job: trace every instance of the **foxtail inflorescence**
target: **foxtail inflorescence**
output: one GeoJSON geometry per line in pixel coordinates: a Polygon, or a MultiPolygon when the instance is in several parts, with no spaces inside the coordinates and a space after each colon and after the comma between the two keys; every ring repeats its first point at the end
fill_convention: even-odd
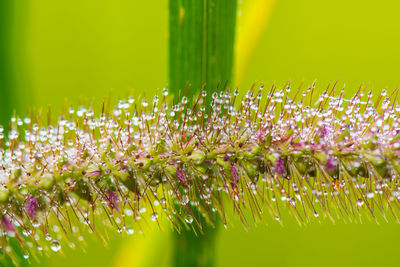
{"type": "Polygon", "coordinates": [[[321,218],[355,220],[362,214],[368,218],[392,216],[397,222],[400,211],[400,106],[396,105],[396,93],[389,95],[384,89],[376,99],[362,87],[351,99],[344,98],[343,91],[336,95],[334,86],[315,99],[314,84],[303,91],[290,92],[290,86],[267,90],[262,87],[248,91],[244,97],[239,97],[238,91],[213,93],[209,111],[205,104],[206,95],[205,91],[191,101],[184,97],[170,105],[167,100],[168,90],[164,90],[150,102],[146,100],[121,100],[113,110],[96,114],[89,108],[70,109],[68,113],[61,116],[56,124],[47,127],[32,118],[12,118],[8,139],[1,135],[0,204],[1,251],[8,254],[12,253],[11,241],[15,239],[27,258],[34,250],[43,253],[61,250],[61,241],[72,246],[80,241],[86,228],[102,237],[103,224],[120,232],[130,234],[144,223],[158,222],[162,218],[167,218],[178,232],[184,227],[201,233],[204,223],[212,225],[218,220],[226,224],[230,219],[225,213],[229,206],[247,227],[249,210],[253,219],[260,220],[266,212],[279,221],[282,207],[290,211],[300,224],[321,218]]]}

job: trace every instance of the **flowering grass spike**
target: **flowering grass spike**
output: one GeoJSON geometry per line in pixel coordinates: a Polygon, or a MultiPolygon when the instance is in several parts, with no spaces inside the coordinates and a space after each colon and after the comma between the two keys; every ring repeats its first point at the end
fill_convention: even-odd
{"type": "Polygon", "coordinates": [[[184,227],[200,233],[205,223],[212,225],[218,220],[229,224],[228,208],[248,226],[249,215],[258,222],[267,214],[281,221],[281,208],[287,208],[301,224],[324,218],[354,221],[360,219],[360,213],[370,219],[391,217],[398,222],[400,207],[399,175],[400,171],[400,106],[395,104],[397,91],[389,96],[385,90],[374,100],[371,92],[365,95],[365,88],[361,88],[351,99],[345,99],[342,92],[335,96],[335,85],[317,98],[313,97],[315,85],[302,92],[290,93],[290,85],[282,90],[278,88],[249,90],[242,99],[236,89],[233,93],[225,91],[213,93],[210,111],[206,111],[204,91],[191,102],[185,97],[171,105],[167,104],[168,91],[164,88],[161,101],[156,95],[151,103],[144,99],[137,102],[132,98],[120,101],[113,111],[103,111],[96,116],[91,108],[70,109],[68,113],[61,116],[55,125],[47,126],[33,118],[12,118],[8,139],[1,134],[0,205],[1,251],[10,255],[16,252],[11,243],[16,241],[26,258],[33,254],[60,250],[63,243],[73,247],[83,241],[83,233],[87,230],[106,240],[104,228],[113,228],[122,233],[132,234],[134,229],[148,223],[158,223],[161,218],[167,218],[178,233],[184,227]]]}

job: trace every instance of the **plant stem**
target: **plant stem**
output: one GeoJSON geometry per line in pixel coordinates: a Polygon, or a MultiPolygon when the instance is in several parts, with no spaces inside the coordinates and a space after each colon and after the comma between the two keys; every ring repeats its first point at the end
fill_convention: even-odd
{"type": "Polygon", "coordinates": [[[192,96],[198,92],[202,86],[206,85],[206,89],[208,93],[208,100],[211,99],[211,92],[214,92],[218,85],[221,84],[220,89],[231,82],[232,78],[234,42],[237,0],[170,0],[170,32],[169,55],[169,88],[171,92],[178,94],[190,85],[190,90],[184,94],[188,96],[192,96]]]}
{"type": "Polygon", "coordinates": [[[14,89],[14,77],[12,57],[12,34],[14,18],[14,1],[0,1],[0,112],[0,123],[7,131],[9,120],[12,114],[12,93],[14,89]]]}
{"type": "MultiPolygon", "coordinates": [[[[207,92],[206,107],[208,109],[212,93],[216,90],[221,90],[231,82],[232,78],[234,43],[237,1],[233,0],[170,0],[170,31],[169,54],[169,90],[177,96],[183,92],[188,97],[196,95],[204,85],[207,92]]],[[[174,266],[205,266],[210,267],[215,265],[215,242],[217,229],[202,222],[202,232],[196,236],[194,231],[186,230],[184,225],[180,228],[185,229],[180,233],[174,233],[175,241],[174,266]]]]}
{"type": "MultiPolygon", "coordinates": [[[[16,26],[16,9],[18,8],[18,4],[14,1],[5,0],[0,2],[0,123],[4,128],[4,134],[7,135],[13,107],[15,108],[17,95],[16,91],[15,68],[14,63],[15,59],[13,46],[15,45],[14,41],[16,26]]],[[[0,250],[0,266],[13,266],[18,262],[19,266],[24,266],[28,264],[23,258],[23,254],[19,247],[18,242],[16,242],[15,238],[10,238],[10,245],[15,252],[14,259],[11,259],[10,255],[0,250]]]]}
{"type": "Polygon", "coordinates": [[[196,235],[192,230],[184,230],[180,233],[174,232],[173,236],[175,241],[174,244],[173,266],[178,267],[194,266],[197,267],[211,267],[215,265],[215,243],[217,231],[217,228],[205,227],[207,228],[203,229],[204,233],[196,235]]]}

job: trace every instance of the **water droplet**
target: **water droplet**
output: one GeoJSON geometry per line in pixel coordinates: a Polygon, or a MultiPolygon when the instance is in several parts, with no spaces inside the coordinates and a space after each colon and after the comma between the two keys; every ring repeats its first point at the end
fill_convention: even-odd
{"type": "Polygon", "coordinates": [[[138,212],[141,214],[146,212],[146,208],[145,207],[141,207],[143,208],[140,208],[138,212]]]}
{"type": "Polygon", "coordinates": [[[153,213],[152,213],[151,217],[152,221],[156,221],[157,220],[159,215],[157,215],[159,214],[155,212],[153,213]]]}
{"type": "Polygon", "coordinates": [[[29,258],[29,254],[25,254],[23,255],[24,259],[28,259],[29,258]]]}
{"type": "Polygon", "coordinates": [[[124,210],[125,215],[130,216],[134,215],[133,214],[133,211],[132,210],[127,208],[127,209],[124,210]]]}
{"type": "Polygon", "coordinates": [[[125,109],[129,108],[130,104],[127,100],[120,100],[118,104],[118,108],[121,109],[125,109]]]}
{"type": "Polygon", "coordinates": [[[292,206],[296,206],[296,199],[293,197],[292,197],[289,202],[292,206]]]}
{"type": "Polygon", "coordinates": [[[167,96],[168,94],[168,89],[167,88],[163,88],[162,93],[163,96],[167,96]]]}
{"type": "Polygon", "coordinates": [[[187,97],[185,96],[183,97],[182,98],[181,102],[184,106],[187,102],[187,97]]]}
{"type": "Polygon", "coordinates": [[[315,212],[314,215],[314,217],[318,218],[319,216],[318,212],[315,212]]]}
{"type": "Polygon", "coordinates": [[[48,232],[45,237],[46,240],[49,241],[53,238],[51,236],[48,232]]]}
{"type": "Polygon", "coordinates": [[[357,206],[360,207],[364,204],[363,200],[362,199],[358,199],[356,203],[357,206]]]}
{"type": "Polygon", "coordinates": [[[193,221],[193,217],[189,214],[185,216],[185,220],[187,224],[188,222],[190,225],[193,221]]]}
{"type": "Polygon", "coordinates": [[[50,247],[52,251],[57,252],[61,249],[61,245],[60,245],[59,241],[55,240],[52,240],[51,243],[50,247]]]}
{"type": "Polygon", "coordinates": [[[159,100],[159,99],[158,95],[155,95],[153,99],[153,104],[156,105],[157,105],[157,104],[159,100]]]}
{"type": "Polygon", "coordinates": [[[160,200],[161,205],[165,205],[166,203],[167,202],[165,197],[161,197],[160,200]]]}
{"type": "Polygon", "coordinates": [[[189,197],[187,195],[183,195],[181,201],[181,205],[185,205],[189,203],[189,197]]]}

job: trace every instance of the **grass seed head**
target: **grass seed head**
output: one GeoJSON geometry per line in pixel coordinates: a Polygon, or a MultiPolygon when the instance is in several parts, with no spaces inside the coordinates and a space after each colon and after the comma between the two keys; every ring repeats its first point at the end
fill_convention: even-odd
{"type": "Polygon", "coordinates": [[[204,223],[212,224],[219,220],[226,224],[231,219],[226,214],[226,206],[232,206],[235,215],[247,226],[249,211],[255,220],[262,220],[266,213],[280,221],[282,208],[288,209],[301,224],[323,218],[355,221],[361,213],[368,218],[393,217],[397,222],[400,208],[399,174],[400,150],[400,107],[396,103],[395,93],[390,96],[384,90],[374,102],[371,92],[365,96],[362,88],[350,99],[344,98],[343,93],[335,96],[333,87],[315,98],[314,85],[302,92],[290,93],[290,87],[280,90],[274,87],[269,91],[251,89],[241,99],[237,90],[233,93],[226,91],[212,94],[211,110],[206,113],[204,93],[191,101],[185,97],[169,106],[167,99],[168,91],[163,89],[161,99],[157,95],[152,102],[142,99],[137,104],[133,98],[120,101],[112,111],[96,114],[89,108],[70,109],[53,125],[47,126],[35,118],[12,118],[8,139],[1,133],[0,174],[0,228],[2,232],[0,243],[2,251],[11,252],[11,240],[16,240],[23,252],[34,251],[41,253],[61,250],[61,243],[79,243],[86,228],[102,237],[98,224],[131,235],[134,228],[166,218],[178,232],[184,226],[200,232],[204,223]]]}

